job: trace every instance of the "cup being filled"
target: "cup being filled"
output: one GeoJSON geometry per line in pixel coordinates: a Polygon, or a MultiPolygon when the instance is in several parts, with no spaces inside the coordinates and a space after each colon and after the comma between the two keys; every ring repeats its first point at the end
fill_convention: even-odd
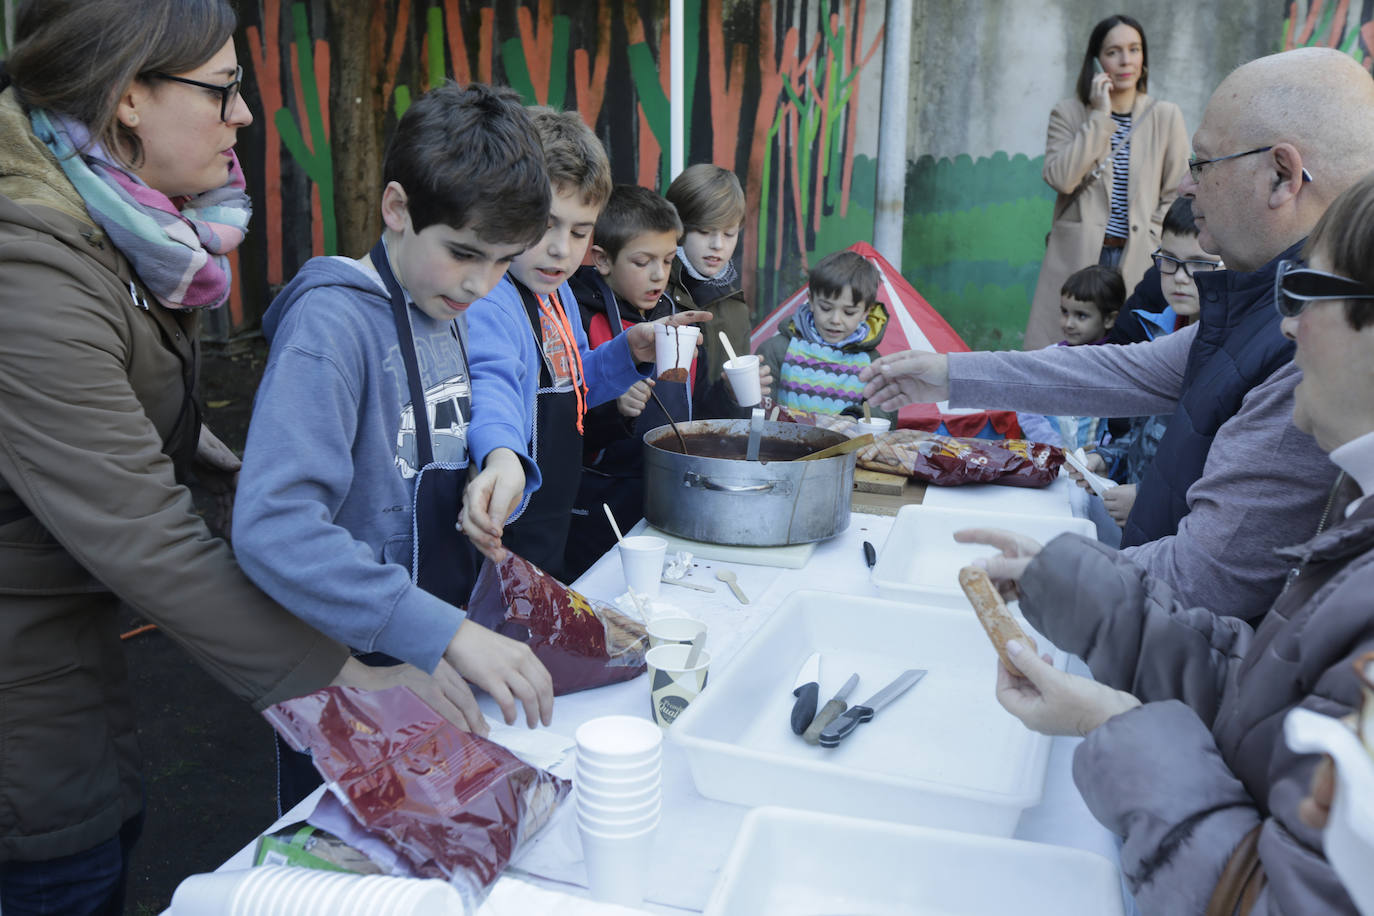
{"type": "Polygon", "coordinates": [[[687,382],[696,352],[697,344],[701,334],[700,329],[694,326],[673,326],[657,323],[654,326],[657,377],[663,381],[687,382]]]}

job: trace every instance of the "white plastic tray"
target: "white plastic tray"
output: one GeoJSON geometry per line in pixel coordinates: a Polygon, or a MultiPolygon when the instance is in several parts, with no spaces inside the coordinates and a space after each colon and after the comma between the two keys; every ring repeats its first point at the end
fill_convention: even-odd
{"type": "Polygon", "coordinates": [[[1091,521],[1070,516],[1054,517],[935,507],[921,504],[902,507],[896,516],[872,573],[872,582],[882,597],[968,610],[969,605],[958,583],[958,570],[976,558],[996,554],[996,549],[982,544],[965,544],[954,541],[953,532],[966,528],[1000,528],[1026,535],[1044,544],[1067,531],[1095,538],[1095,527],[1091,521]]]}
{"type": "Polygon", "coordinates": [[[1049,485],[1042,488],[1023,488],[994,484],[973,484],[954,487],[927,485],[920,505],[961,510],[966,509],[1036,515],[1072,517],[1071,495],[1076,485],[1068,475],[1062,474],[1049,485]]]}
{"type": "Polygon", "coordinates": [[[1021,811],[1040,802],[1051,739],[1032,732],[998,705],[994,693],[997,658],[974,613],[816,591],[793,592],[699,696],[668,731],[668,738],[684,748],[697,790],[707,797],[750,806],[771,804],[1005,836],[1013,834],[1021,811]],[[860,682],[849,699],[851,705],[863,702],[907,668],[928,668],[926,677],[833,749],[807,745],[790,730],[791,690],[800,666],[814,650],[822,653],[821,698],[826,701],[852,673],[860,673],[860,682]]]}
{"type": "Polygon", "coordinates": [[[803,913],[860,913],[871,916],[982,916],[1005,913],[1020,916],[1120,916],[1124,909],[1117,868],[1100,855],[1068,848],[767,806],[746,816],[704,913],[708,916],[792,916],[803,913]]]}

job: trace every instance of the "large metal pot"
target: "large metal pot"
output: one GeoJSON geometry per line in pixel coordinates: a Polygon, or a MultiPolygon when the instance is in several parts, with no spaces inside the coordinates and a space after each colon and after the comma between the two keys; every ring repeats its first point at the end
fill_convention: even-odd
{"type": "Polygon", "coordinates": [[[837,534],[848,527],[856,455],[852,453],[813,461],[769,460],[785,452],[794,458],[847,440],[838,432],[793,423],[763,422],[762,461],[744,460],[750,425],[749,420],[698,420],[678,424],[692,454],[683,455],[672,426],[657,427],[644,435],[645,518],[651,525],[680,537],[717,544],[752,546],[777,546],[817,541],[837,534]],[[718,453],[733,457],[707,457],[718,453]]]}

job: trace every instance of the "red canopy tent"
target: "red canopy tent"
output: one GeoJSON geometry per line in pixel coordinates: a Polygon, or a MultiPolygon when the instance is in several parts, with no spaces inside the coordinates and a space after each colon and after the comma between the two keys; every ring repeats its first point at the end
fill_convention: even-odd
{"type": "MultiPolygon", "coordinates": [[[[863,255],[876,265],[881,277],[878,298],[886,307],[890,317],[884,336],[877,349],[881,356],[909,349],[931,350],[942,353],[966,352],[970,349],[938,312],[867,242],[856,242],[848,248],[863,255]]],[[[901,409],[897,426],[942,432],[964,437],[1019,437],[1020,431],[1013,411],[972,411],[949,408],[947,404],[913,404],[901,409]]],[[[750,341],[753,350],[779,332],[779,327],[807,299],[807,288],[803,286],[785,300],[752,331],[750,341]]]]}

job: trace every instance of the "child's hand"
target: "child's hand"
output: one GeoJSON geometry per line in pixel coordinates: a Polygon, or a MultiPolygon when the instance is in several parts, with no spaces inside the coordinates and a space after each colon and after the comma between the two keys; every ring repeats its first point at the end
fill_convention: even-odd
{"type": "Polygon", "coordinates": [[[465,620],[445,650],[444,657],[460,674],[489,693],[501,709],[506,724],[514,724],[517,716],[517,701],[524,707],[527,725],[532,728],[540,721],[546,726],[552,722],[553,694],[552,680],[547,670],[527,645],[496,633],[474,622],[465,620]]]}
{"type": "MultiPolygon", "coordinates": [[[[1098,452],[1094,451],[1085,453],[1084,465],[1091,471],[1100,476],[1105,476],[1106,462],[1098,452]]],[[[1077,469],[1067,462],[1062,466],[1079,487],[1090,493],[1095,493],[1092,487],[1077,469]]]]}
{"type": "Polygon", "coordinates": [[[763,397],[769,397],[772,393],[773,380],[772,371],[768,364],[760,361],[759,368],[759,373],[761,393],[763,397]]]}
{"type": "Polygon", "coordinates": [[[1105,493],[1102,498],[1108,512],[1118,525],[1123,527],[1136,499],[1137,485],[1127,484],[1115,487],[1105,493]]]}
{"type": "Polygon", "coordinates": [[[498,563],[504,559],[505,551],[501,543],[505,523],[518,507],[524,491],[525,479],[523,466],[518,456],[509,448],[497,448],[488,455],[480,472],[472,475],[465,489],[459,523],[462,531],[483,555],[498,563]]]}
{"type": "Polygon", "coordinates": [[[484,736],[489,733],[489,728],[468,685],[448,662],[441,658],[432,676],[409,664],[390,666],[369,666],[351,657],[332,681],[333,685],[354,687],[366,690],[378,690],[396,686],[406,686],[433,709],[462,730],[484,736]]]}
{"type": "Polygon", "coordinates": [[[1112,717],[1140,705],[1140,701],[1130,694],[1082,677],[1057,670],[1049,662],[1049,655],[1038,658],[1016,639],[1007,643],[1007,653],[1021,674],[1014,674],[999,662],[996,693],[999,703],[1032,730],[1049,735],[1084,736],[1112,717]]]}
{"type": "Polygon", "coordinates": [[[640,380],[616,400],[617,409],[622,416],[633,418],[639,416],[643,411],[651,395],[652,388],[654,384],[653,380],[640,380]]]}

